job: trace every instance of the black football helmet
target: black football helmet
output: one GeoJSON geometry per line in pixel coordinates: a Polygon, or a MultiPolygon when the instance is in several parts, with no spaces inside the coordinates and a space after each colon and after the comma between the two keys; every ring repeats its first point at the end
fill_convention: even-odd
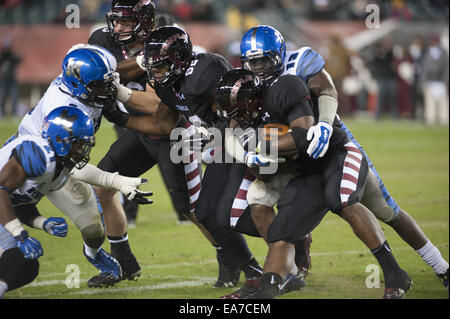
{"type": "Polygon", "coordinates": [[[111,9],[106,15],[107,24],[109,33],[117,44],[121,46],[125,46],[130,45],[138,41],[145,39],[152,30],[155,24],[156,18],[156,8],[153,0],[112,0],[111,9]],[[131,30],[120,32],[115,32],[115,25],[118,23],[129,24],[131,30]]]}
{"type": "Polygon", "coordinates": [[[233,70],[226,72],[221,78],[215,90],[215,106],[219,116],[225,118],[233,118],[242,125],[246,127],[255,127],[259,124],[263,108],[262,105],[262,100],[261,89],[258,78],[251,71],[244,69],[233,69],[233,70]]]}
{"type": "Polygon", "coordinates": [[[144,65],[147,69],[147,83],[154,88],[156,84],[160,87],[168,87],[172,85],[183,76],[193,57],[192,43],[188,34],[181,28],[173,26],[162,26],[153,31],[145,41],[144,46],[144,65]]]}

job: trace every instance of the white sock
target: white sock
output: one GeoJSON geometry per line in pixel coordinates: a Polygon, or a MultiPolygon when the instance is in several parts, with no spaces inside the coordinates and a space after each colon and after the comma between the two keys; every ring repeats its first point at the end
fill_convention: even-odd
{"type": "Polygon", "coordinates": [[[423,247],[418,250],[417,251],[422,258],[428,265],[432,267],[434,271],[438,274],[442,274],[446,272],[449,267],[449,265],[443,258],[439,250],[428,240],[428,241],[423,247]]]}
{"type": "Polygon", "coordinates": [[[86,243],[84,243],[84,246],[86,255],[93,259],[95,259],[96,254],[97,254],[101,247],[97,248],[92,248],[86,245],[86,243]]]}
{"type": "Polygon", "coordinates": [[[0,298],[2,298],[4,293],[8,290],[8,286],[5,281],[0,280],[0,298]]]}

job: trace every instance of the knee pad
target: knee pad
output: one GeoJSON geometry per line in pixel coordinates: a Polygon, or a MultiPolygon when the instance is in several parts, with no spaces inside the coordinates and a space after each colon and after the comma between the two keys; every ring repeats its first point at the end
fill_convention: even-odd
{"type": "Polygon", "coordinates": [[[80,181],[75,180],[68,186],[70,186],[69,190],[74,200],[73,203],[77,205],[82,205],[87,202],[88,202],[91,196],[93,196],[93,192],[91,186],[85,183],[80,181]]]}
{"type": "Polygon", "coordinates": [[[277,203],[280,197],[282,192],[288,184],[290,180],[296,176],[296,172],[292,170],[292,167],[287,166],[282,168],[278,174],[273,176],[267,180],[263,181],[257,178],[250,186],[247,193],[247,201],[249,205],[260,205],[272,207],[277,203]]]}
{"type": "Polygon", "coordinates": [[[93,248],[97,248],[101,246],[105,240],[106,236],[104,228],[101,224],[94,224],[86,226],[82,229],[80,229],[83,239],[88,246],[93,248]]]}
{"type": "Polygon", "coordinates": [[[97,233],[98,238],[104,236],[103,223],[101,214],[101,210],[94,192],[90,185],[83,182],[78,181],[70,177],[65,186],[58,191],[52,192],[47,195],[48,199],[61,211],[74,222],[79,230],[88,229],[88,234],[90,238],[92,233],[97,233]]]}
{"type": "Polygon", "coordinates": [[[260,205],[272,207],[277,203],[280,197],[282,189],[272,188],[270,182],[266,183],[258,179],[250,185],[247,194],[247,201],[249,205],[260,205]]]}

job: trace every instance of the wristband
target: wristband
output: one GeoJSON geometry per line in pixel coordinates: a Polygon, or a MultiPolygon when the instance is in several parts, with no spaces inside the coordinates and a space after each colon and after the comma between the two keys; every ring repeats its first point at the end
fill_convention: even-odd
{"type": "Polygon", "coordinates": [[[7,187],[0,185],[0,190],[3,190],[9,193],[10,193],[9,189],[7,187]]]}
{"type": "Polygon", "coordinates": [[[19,219],[16,218],[9,222],[4,225],[5,228],[15,237],[19,236],[22,232],[22,231],[26,231],[25,230],[19,219]]]}
{"type": "Polygon", "coordinates": [[[122,85],[120,85],[117,92],[116,99],[123,103],[126,103],[130,98],[132,94],[132,90],[122,85]]]}
{"type": "Polygon", "coordinates": [[[294,140],[299,154],[302,155],[306,154],[308,149],[309,143],[307,140],[307,136],[308,130],[298,127],[293,127],[290,133],[292,136],[294,140]]]}
{"type": "Polygon", "coordinates": [[[44,224],[47,219],[43,216],[38,216],[33,220],[32,227],[34,228],[43,230],[44,228],[44,224]]]}

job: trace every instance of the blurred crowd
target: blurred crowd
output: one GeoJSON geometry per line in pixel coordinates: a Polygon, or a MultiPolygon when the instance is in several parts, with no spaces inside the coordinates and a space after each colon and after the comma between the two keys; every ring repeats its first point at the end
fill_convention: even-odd
{"type": "MultiPolygon", "coordinates": [[[[340,95],[340,112],[344,115],[363,114],[378,119],[388,116],[394,119],[406,118],[423,120],[427,124],[443,123],[448,124],[449,61],[448,60],[448,27],[446,35],[431,33],[426,36],[417,36],[399,41],[391,35],[370,46],[370,54],[350,51],[338,34],[334,34],[328,39],[324,36],[326,46],[316,49],[326,60],[326,69],[332,75],[340,95]]],[[[367,15],[366,9],[369,4],[377,4],[380,8],[381,20],[392,17],[407,21],[448,21],[449,5],[448,0],[419,0],[415,1],[395,0],[255,0],[155,0],[158,12],[171,14],[181,24],[193,21],[206,23],[215,22],[225,23],[236,35],[236,39],[216,51],[227,57],[234,66],[239,66],[239,36],[251,27],[261,23],[259,12],[275,12],[285,20],[303,18],[311,20],[328,20],[335,21],[364,20],[367,15]]],[[[67,17],[66,6],[70,4],[76,4],[80,6],[81,21],[86,23],[105,22],[105,14],[110,8],[111,0],[0,0],[0,24],[63,23],[67,17]]],[[[0,116],[5,113],[5,102],[8,98],[16,111],[17,99],[17,86],[15,78],[15,72],[21,61],[20,57],[10,50],[10,39],[4,39],[0,55],[0,116]]],[[[288,49],[297,49],[296,45],[288,42],[288,49]]]]}
{"type": "MultiPolygon", "coordinates": [[[[401,0],[259,0],[223,0],[219,1],[207,0],[154,0],[159,11],[171,14],[181,21],[224,21],[236,19],[253,20],[256,12],[261,9],[277,10],[288,16],[294,15],[309,19],[329,20],[342,20],[363,19],[367,14],[366,9],[369,4],[375,4],[379,6],[382,19],[393,17],[409,20],[414,20],[442,18],[448,18],[449,10],[449,0],[417,0],[413,1],[401,0]]],[[[80,6],[81,18],[82,22],[97,22],[103,19],[110,6],[110,0],[0,0],[0,8],[8,10],[21,10],[19,14],[5,15],[0,19],[0,23],[48,23],[64,21],[65,9],[68,4],[75,4],[80,6]]]]}
{"type": "Polygon", "coordinates": [[[430,125],[439,124],[447,125],[449,121],[449,67],[448,34],[431,33],[428,37],[415,36],[405,45],[397,44],[390,35],[383,38],[371,48],[372,54],[367,57],[347,49],[340,38],[336,35],[331,36],[327,48],[322,53],[326,60],[326,69],[331,74],[340,93],[340,112],[347,115],[365,114],[376,119],[380,119],[385,116],[395,119],[405,118],[421,120],[430,125]]]}

